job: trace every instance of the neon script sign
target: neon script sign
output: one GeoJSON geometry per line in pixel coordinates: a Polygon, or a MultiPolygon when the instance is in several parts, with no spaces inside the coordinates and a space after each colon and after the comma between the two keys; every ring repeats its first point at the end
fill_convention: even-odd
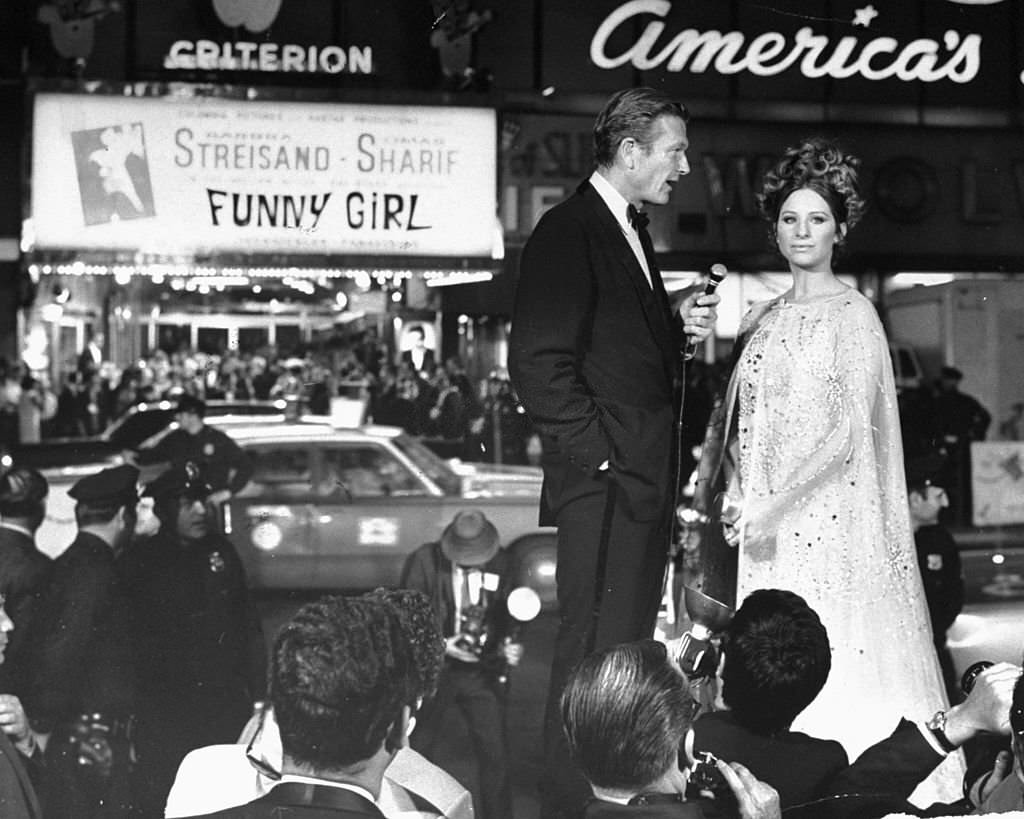
{"type": "Polygon", "coordinates": [[[749,73],[758,76],[774,76],[795,67],[807,78],[831,77],[841,79],[857,76],[870,80],[898,79],[907,82],[935,82],[943,79],[962,84],[974,79],[980,67],[982,36],[975,33],[962,34],[948,29],[940,40],[921,38],[902,44],[895,38],[882,36],[867,40],[847,35],[836,40],[817,33],[809,26],[798,29],[791,38],[779,32],[766,32],[751,38],[739,31],[683,29],[664,43],[665,24],[659,20],[649,20],[629,47],[617,54],[609,53],[609,39],[624,25],[632,31],[638,17],[646,14],[663,19],[671,9],[671,0],[630,0],[612,11],[597,28],[590,45],[590,59],[599,68],[612,69],[628,64],[642,71],[661,67],[670,72],[680,72],[688,68],[693,73],[703,73],[711,69],[721,74],[749,73]]]}

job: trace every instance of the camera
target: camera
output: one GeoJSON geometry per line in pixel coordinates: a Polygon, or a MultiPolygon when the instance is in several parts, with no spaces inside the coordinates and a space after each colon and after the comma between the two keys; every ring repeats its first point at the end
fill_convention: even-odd
{"type": "Polygon", "coordinates": [[[492,618],[490,608],[494,605],[500,578],[496,574],[485,572],[482,577],[482,584],[480,589],[478,602],[465,605],[460,614],[458,626],[458,636],[455,643],[458,648],[480,657],[492,638],[490,631],[492,618]]]}
{"type": "Polygon", "coordinates": [[[488,641],[489,636],[487,626],[487,608],[483,605],[471,605],[466,607],[462,613],[458,638],[455,643],[458,648],[474,654],[479,657],[482,653],[488,641]]]}
{"type": "Polygon", "coordinates": [[[973,688],[977,678],[984,670],[995,664],[992,661],[982,660],[974,663],[965,670],[960,680],[962,693],[969,695],[973,688]]]}
{"type": "Polygon", "coordinates": [[[710,751],[695,752],[696,761],[691,770],[686,791],[687,798],[695,799],[709,796],[720,801],[735,800],[734,794],[717,766],[718,760],[710,751]]]}

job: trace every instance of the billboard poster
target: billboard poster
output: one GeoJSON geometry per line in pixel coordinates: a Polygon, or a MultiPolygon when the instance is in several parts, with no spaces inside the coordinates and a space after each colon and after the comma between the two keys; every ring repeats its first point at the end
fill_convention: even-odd
{"type": "Polygon", "coordinates": [[[30,209],[32,250],[131,251],[153,257],[209,256],[217,253],[489,257],[494,240],[496,220],[496,112],[482,108],[342,104],[229,99],[197,96],[127,97],[87,94],[39,93],[34,98],[30,209]]]}
{"type": "Polygon", "coordinates": [[[1024,524],[1024,442],[973,442],[971,446],[971,469],[973,504],[973,522],[975,526],[1024,524]]]}

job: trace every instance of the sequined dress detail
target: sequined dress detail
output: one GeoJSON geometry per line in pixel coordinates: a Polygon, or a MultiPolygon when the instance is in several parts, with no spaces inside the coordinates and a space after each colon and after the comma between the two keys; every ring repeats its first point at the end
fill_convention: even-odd
{"type": "MultiPolygon", "coordinates": [[[[783,588],[799,593],[818,612],[828,631],[833,653],[832,670],[824,690],[796,721],[792,729],[843,742],[851,759],[893,730],[901,716],[924,721],[946,703],[915,554],[908,512],[896,395],[886,338],[873,304],[852,290],[796,304],[780,298],[752,309],[740,330],[750,334],[733,374],[732,439],[747,526],[742,529],[738,568],[737,602],[758,588],[783,588]]],[[[917,798],[956,799],[963,765],[955,754],[942,765],[917,798]]]]}

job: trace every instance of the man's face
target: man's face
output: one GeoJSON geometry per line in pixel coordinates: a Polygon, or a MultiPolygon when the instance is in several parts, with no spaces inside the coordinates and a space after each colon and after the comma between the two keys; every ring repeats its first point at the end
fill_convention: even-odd
{"type": "Polygon", "coordinates": [[[687,126],[681,118],[664,114],[652,124],[651,141],[646,147],[638,145],[630,154],[633,166],[627,174],[631,190],[626,198],[633,203],[667,204],[670,199],[674,185],[680,177],[689,173],[689,165],[686,153],[688,147],[687,126]]]}
{"type": "Polygon", "coordinates": [[[949,506],[948,496],[944,488],[935,486],[927,486],[923,493],[916,491],[912,492],[910,496],[911,513],[915,521],[920,525],[933,525],[937,523],[942,509],[949,506]]]}
{"type": "Polygon", "coordinates": [[[5,607],[5,600],[3,595],[0,595],[0,665],[4,659],[4,654],[10,638],[10,634],[14,629],[14,624],[7,613],[5,607]]]}
{"type": "Polygon", "coordinates": [[[202,428],[203,424],[203,420],[197,413],[185,411],[176,413],[176,420],[181,428],[191,435],[196,435],[202,428]]]}
{"type": "Polygon", "coordinates": [[[206,505],[202,499],[191,499],[183,496],[178,499],[177,530],[180,537],[187,540],[199,540],[206,536],[209,528],[206,505]]]}

